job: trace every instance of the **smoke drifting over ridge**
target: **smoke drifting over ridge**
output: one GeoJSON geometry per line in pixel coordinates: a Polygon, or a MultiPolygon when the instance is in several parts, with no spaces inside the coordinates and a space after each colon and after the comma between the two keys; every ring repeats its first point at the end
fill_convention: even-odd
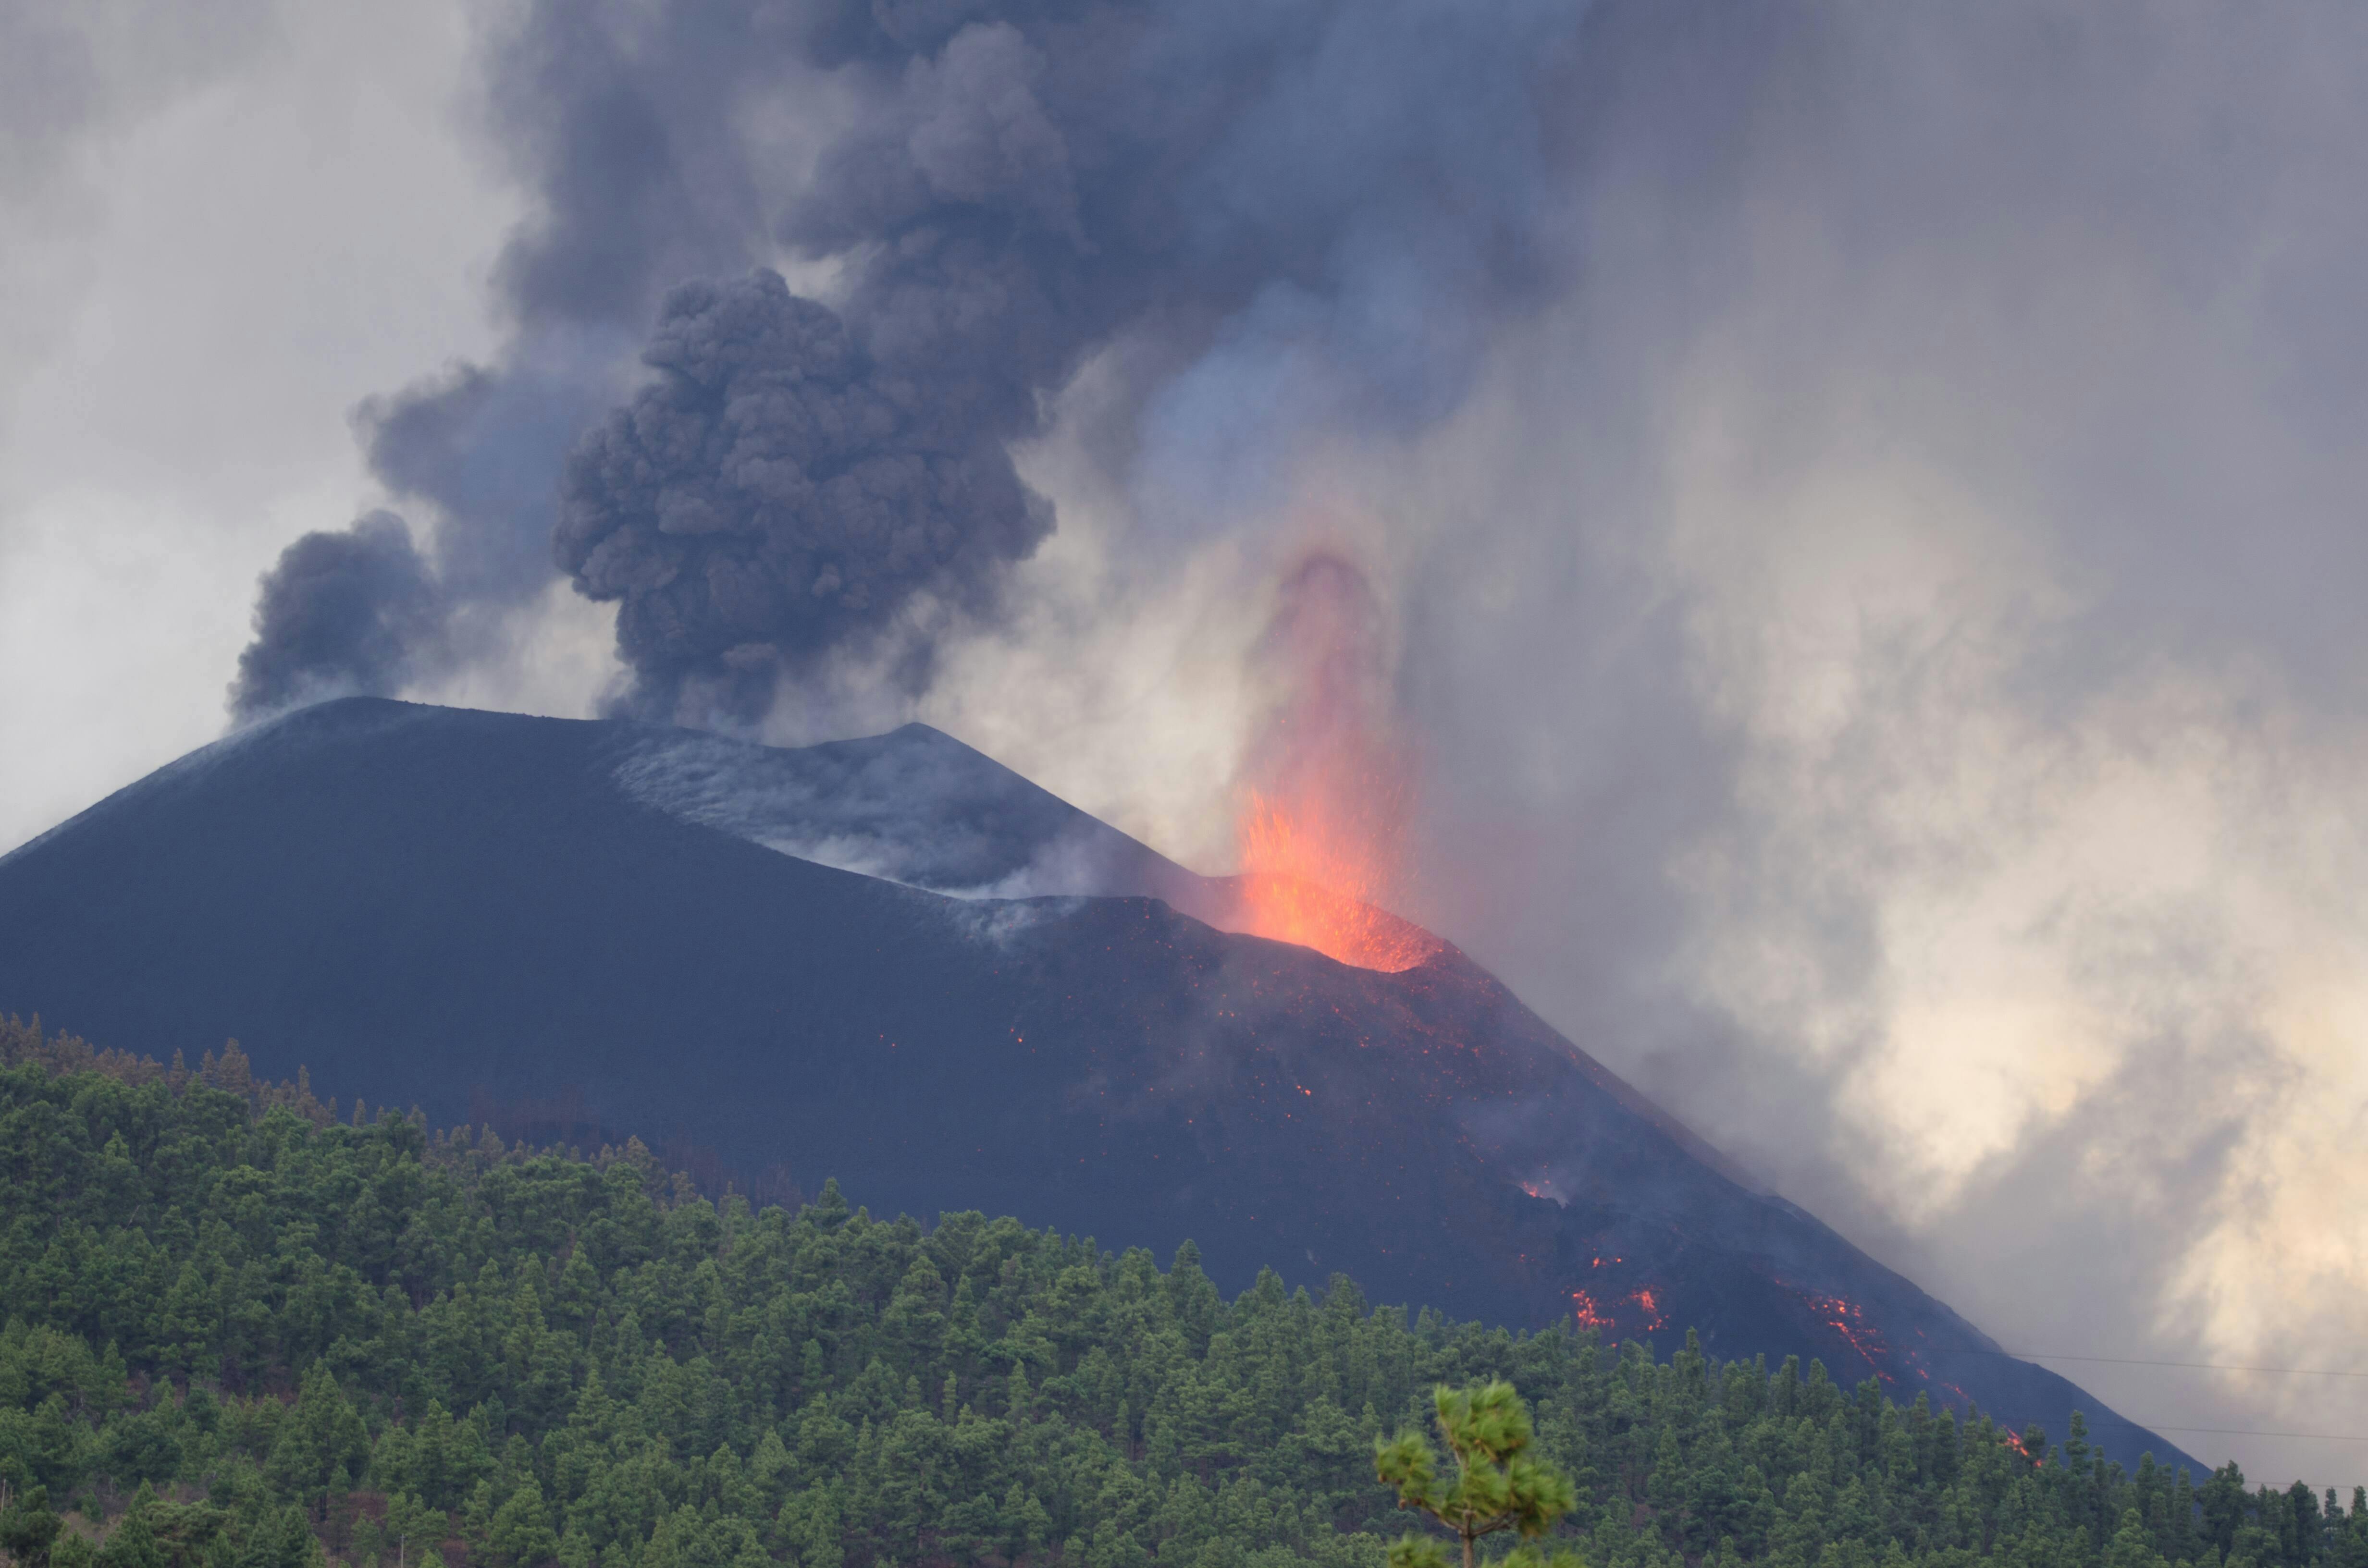
{"type": "MultiPolygon", "coordinates": [[[[580,593],[619,603],[619,651],[632,673],[614,709],[746,725],[765,715],[780,679],[837,658],[878,661],[906,691],[928,686],[937,641],[953,619],[992,618],[1004,573],[1052,528],[1052,506],[1020,484],[1008,449],[1043,431],[1046,406],[1091,356],[1121,349],[1139,371],[1119,387],[1171,529],[1191,536],[1270,503],[1308,424],[1403,432],[1454,408],[1502,312],[1539,297],[1554,272],[1552,124],[1582,10],[1522,2],[1475,14],[1420,6],[719,6],[684,2],[658,7],[537,6],[498,51],[490,100],[542,209],[500,268],[518,334],[509,358],[365,410],[378,474],[432,507],[438,580],[452,609],[518,604],[543,586],[513,542],[556,530],[556,558],[580,593]],[[643,362],[659,376],[573,445],[558,517],[521,473],[561,490],[552,437],[586,419],[586,392],[561,381],[657,317],[643,362]],[[794,296],[767,263],[822,267],[827,300],[794,296]]],[[[303,650],[257,647],[259,665],[302,665],[303,650]]],[[[269,695],[240,688],[237,710],[260,713],[269,695]]]]}
{"type": "Polygon", "coordinates": [[[413,675],[416,650],[441,634],[438,597],[403,519],[383,510],[368,514],[342,533],[310,533],[286,548],[266,582],[255,613],[256,640],[242,654],[231,700],[240,712],[267,712],[358,693],[377,693],[398,687],[413,675]]]}

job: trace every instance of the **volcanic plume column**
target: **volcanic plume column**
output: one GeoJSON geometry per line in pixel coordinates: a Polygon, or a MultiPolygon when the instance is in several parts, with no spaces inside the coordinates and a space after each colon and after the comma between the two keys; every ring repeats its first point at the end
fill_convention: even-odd
{"type": "Polygon", "coordinates": [[[1343,962],[1389,972],[1411,968],[1438,951],[1438,941],[1385,908],[1402,892],[1405,838],[1416,790],[1415,755],[1394,723],[1388,695],[1384,614],[1365,572],[1344,551],[1321,547],[1301,556],[1282,575],[1273,615],[1255,652],[1257,672],[1276,692],[1237,777],[1236,838],[1243,869],[1237,930],[1310,947],[1343,962]]]}

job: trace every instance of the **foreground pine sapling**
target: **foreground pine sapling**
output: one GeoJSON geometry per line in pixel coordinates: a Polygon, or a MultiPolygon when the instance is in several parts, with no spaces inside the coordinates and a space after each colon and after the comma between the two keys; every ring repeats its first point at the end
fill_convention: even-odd
{"type": "MultiPolygon", "coordinates": [[[[1426,1511],[1455,1533],[1461,1541],[1463,1568],[1477,1568],[1476,1542],[1492,1534],[1512,1530],[1522,1543],[1502,1562],[1502,1568],[1549,1568],[1549,1562],[1535,1542],[1576,1505],[1572,1481],[1528,1452],[1533,1435],[1526,1407],[1510,1383],[1496,1381],[1458,1392],[1440,1384],[1433,1393],[1438,1429],[1456,1465],[1452,1479],[1441,1479],[1432,1445],[1412,1427],[1375,1447],[1376,1471],[1382,1483],[1395,1489],[1401,1507],[1426,1511]]],[[[1389,1568],[1448,1568],[1444,1543],[1435,1537],[1409,1533],[1389,1546],[1389,1568]]],[[[1566,1551],[1553,1555],[1551,1568],[1580,1568],[1576,1554],[1566,1551]]]]}

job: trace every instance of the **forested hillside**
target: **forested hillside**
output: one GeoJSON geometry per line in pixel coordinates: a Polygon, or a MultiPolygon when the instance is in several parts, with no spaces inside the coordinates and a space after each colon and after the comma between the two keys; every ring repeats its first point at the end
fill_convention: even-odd
{"type": "Polygon", "coordinates": [[[63,1568],[295,1568],[321,1558],[447,1568],[864,1568],[883,1563],[1379,1567],[1384,1540],[1409,1527],[1373,1476],[1374,1439],[1428,1414],[1433,1385],[1506,1377],[1533,1407],[1543,1455],[1576,1476],[1580,1503],[1561,1528],[1593,1568],[1762,1562],[1810,1568],[1962,1564],[2368,1568],[2368,1496],[2248,1488],[2233,1467],[2203,1481],[2103,1464],[2073,1430],[2055,1445],[1831,1384],[1821,1368],[1710,1362],[1689,1344],[1667,1360],[1566,1331],[1527,1336],[1372,1306],[1343,1278],[1316,1299],[1266,1278],[1225,1302],[1186,1247],[1169,1265],[973,1214],[875,1221],[829,1187],[798,1212],[708,1198],[642,1149],[540,1153],[252,1080],[234,1049],[188,1070],[109,1054],[10,1020],[0,1035],[0,1548],[63,1568]]]}

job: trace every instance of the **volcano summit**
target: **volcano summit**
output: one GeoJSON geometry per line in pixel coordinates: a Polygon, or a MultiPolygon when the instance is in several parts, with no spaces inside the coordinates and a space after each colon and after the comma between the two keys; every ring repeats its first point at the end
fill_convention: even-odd
{"type": "Polygon", "coordinates": [[[308,1065],[324,1088],[523,1137],[587,1145],[635,1133],[714,1176],[783,1194],[835,1176],[875,1210],[982,1210],[1162,1253],[1191,1238],[1219,1282],[1239,1289],[1264,1265],[1309,1286],[1346,1273],[1374,1297],[1529,1329],[1570,1323],[1623,1339],[1700,1332],[1718,1355],[1820,1358],[1834,1377],[2058,1432],[2076,1407],[2115,1459],[2193,1462],[2047,1370],[2010,1358],[1958,1315],[1756,1181],[1552,1029],[1451,944],[1396,973],[1349,966],[1302,947],[1224,931],[1239,887],[1196,875],[931,729],[783,751],[646,725],[538,719],[354,699],[302,710],[191,754],[0,859],[0,1001],[123,1050],[193,1057],[233,1035],[274,1076],[308,1065]]]}

